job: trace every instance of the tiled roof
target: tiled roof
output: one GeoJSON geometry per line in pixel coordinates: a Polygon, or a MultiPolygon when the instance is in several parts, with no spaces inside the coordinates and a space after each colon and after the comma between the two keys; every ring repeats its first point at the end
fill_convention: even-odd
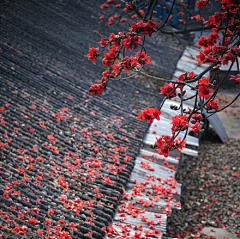
{"type": "Polygon", "coordinates": [[[1,87],[0,102],[0,159],[0,223],[2,232],[10,238],[42,238],[42,235],[78,238],[104,238],[104,230],[112,220],[124,187],[127,183],[134,166],[134,161],[149,125],[136,119],[137,113],[143,108],[157,106],[160,100],[159,95],[152,92],[141,83],[133,79],[111,83],[103,97],[94,97],[87,94],[91,82],[97,80],[101,75],[101,64],[94,65],[86,59],[88,48],[99,40],[93,33],[96,22],[101,13],[94,10],[99,3],[97,0],[87,1],[43,1],[32,0],[28,1],[2,1],[0,5],[1,20],[0,53],[0,83],[1,87]]]}
{"type": "Polygon", "coordinates": [[[0,219],[3,233],[11,238],[20,238],[24,235],[28,238],[42,238],[40,229],[44,235],[63,235],[77,238],[104,238],[104,229],[112,220],[117,205],[134,165],[134,160],[141,144],[148,125],[136,119],[136,112],[149,105],[155,105],[157,101],[156,96],[143,86],[133,81],[127,85],[123,82],[115,82],[110,85],[108,94],[101,98],[89,96],[87,92],[94,75],[98,75],[99,68],[94,69],[81,52],[86,54],[87,48],[82,48],[81,44],[86,44],[86,38],[79,43],[73,34],[64,39],[63,27],[69,35],[72,25],[68,28],[66,16],[48,5],[34,1],[21,4],[17,2],[7,3],[1,7],[1,60],[1,93],[0,97],[1,115],[1,124],[0,128],[1,142],[0,213],[0,219]],[[52,18],[59,18],[63,21],[51,27],[55,32],[50,32],[48,27],[52,22],[45,19],[52,12],[52,18]],[[71,229],[72,224],[76,225],[77,230],[71,229]],[[54,228],[61,225],[61,230],[54,228]]]}

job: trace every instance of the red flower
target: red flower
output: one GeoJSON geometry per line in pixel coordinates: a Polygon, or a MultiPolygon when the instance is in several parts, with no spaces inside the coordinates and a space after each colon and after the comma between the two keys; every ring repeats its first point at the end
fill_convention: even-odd
{"type": "Polygon", "coordinates": [[[51,221],[47,219],[42,223],[46,225],[51,225],[51,221]]]}
{"type": "Polygon", "coordinates": [[[198,41],[198,42],[197,46],[202,47],[208,47],[208,42],[205,36],[202,36],[198,41]]]}
{"type": "Polygon", "coordinates": [[[235,76],[233,75],[232,74],[230,80],[234,80],[235,83],[238,84],[240,83],[240,74],[239,74],[235,76]]]}
{"type": "Polygon", "coordinates": [[[192,72],[188,73],[190,72],[187,72],[183,74],[178,77],[177,81],[183,81],[188,80],[193,78],[194,74],[193,70],[192,72]]]}
{"type": "Polygon", "coordinates": [[[172,129],[173,134],[175,134],[175,132],[179,131],[183,131],[187,129],[188,121],[187,122],[188,116],[186,115],[181,116],[180,114],[178,115],[177,115],[173,117],[172,118],[172,123],[170,124],[173,124],[172,129]]]}
{"type": "Polygon", "coordinates": [[[146,53],[144,52],[139,51],[139,53],[138,51],[136,56],[135,54],[135,57],[140,64],[140,65],[144,65],[150,63],[150,59],[151,57],[146,55],[146,53]]]}
{"type": "Polygon", "coordinates": [[[209,84],[209,77],[205,78],[203,78],[199,80],[199,85],[201,85],[208,86],[209,84]]]}
{"type": "Polygon", "coordinates": [[[61,196],[63,197],[59,197],[59,201],[66,201],[67,200],[67,196],[65,195],[61,196]]]}
{"type": "Polygon", "coordinates": [[[60,220],[59,219],[58,224],[62,224],[66,226],[65,221],[64,220],[60,220]]]}
{"type": "Polygon", "coordinates": [[[157,108],[153,109],[147,108],[139,113],[138,114],[138,118],[136,119],[141,119],[145,120],[149,123],[151,123],[151,120],[154,119],[160,120],[161,111],[157,111],[159,110],[157,108]]]}
{"type": "Polygon", "coordinates": [[[102,74],[104,78],[108,78],[110,73],[108,70],[106,72],[105,70],[102,74]]]}
{"type": "Polygon", "coordinates": [[[205,100],[208,100],[210,95],[209,94],[213,92],[213,89],[208,89],[205,85],[201,85],[198,87],[199,91],[198,96],[200,97],[204,97],[205,100]]]}
{"type": "Polygon", "coordinates": [[[160,87],[160,89],[163,95],[168,96],[169,99],[173,98],[171,97],[175,97],[177,96],[176,92],[176,88],[170,95],[170,92],[174,89],[174,85],[172,84],[164,83],[166,84],[162,87],[160,87]]]}
{"type": "Polygon", "coordinates": [[[213,101],[208,102],[207,106],[206,104],[207,110],[215,110],[216,111],[220,109],[218,108],[220,108],[218,104],[218,100],[215,100],[213,101]]]}
{"type": "Polygon", "coordinates": [[[48,213],[53,214],[54,214],[54,211],[52,209],[48,209],[48,213]]]}
{"type": "Polygon", "coordinates": [[[169,147],[168,146],[164,147],[157,149],[158,152],[159,150],[159,154],[165,156],[163,157],[168,157],[169,155],[169,147]]]}
{"type": "Polygon", "coordinates": [[[157,25],[156,23],[150,20],[146,23],[143,23],[143,20],[139,20],[141,21],[137,21],[137,24],[136,22],[132,22],[132,27],[131,27],[128,29],[134,31],[138,33],[143,33],[143,36],[146,36],[148,33],[151,38],[151,34],[155,31],[156,31],[155,29],[157,25]]]}
{"type": "Polygon", "coordinates": [[[120,22],[126,22],[128,20],[125,18],[121,18],[120,22]]]}
{"type": "Polygon", "coordinates": [[[146,222],[148,218],[144,216],[140,219],[145,222],[145,220],[146,222]]]}
{"type": "Polygon", "coordinates": [[[110,7],[109,6],[109,5],[105,3],[100,6],[101,9],[106,8],[110,7]]]}
{"type": "Polygon", "coordinates": [[[123,68],[124,70],[129,71],[131,70],[131,64],[130,60],[128,56],[126,56],[126,57],[122,59],[120,64],[123,68]]]}
{"type": "Polygon", "coordinates": [[[162,112],[160,111],[158,111],[157,107],[153,109],[152,108],[152,113],[153,119],[161,120],[160,119],[160,117],[158,116],[160,116],[162,112]]]}
{"type": "Polygon", "coordinates": [[[206,101],[209,97],[209,94],[213,92],[213,89],[208,89],[209,81],[209,77],[206,78],[201,78],[203,79],[199,80],[199,88],[198,86],[199,91],[198,96],[200,97],[204,97],[206,101]]]}
{"type": "Polygon", "coordinates": [[[102,63],[105,67],[107,65],[111,66],[112,64],[113,59],[117,58],[118,54],[117,53],[117,47],[115,46],[111,46],[113,47],[108,47],[109,51],[109,53],[105,53],[104,56],[103,61],[102,59],[102,63]]]}
{"type": "Polygon", "coordinates": [[[108,25],[112,25],[113,23],[114,18],[112,16],[110,17],[109,17],[108,21],[108,25]]]}
{"type": "Polygon", "coordinates": [[[193,114],[191,118],[193,118],[191,119],[197,121],[202,119],[202,115],[197,113],[193,114]]]}
{"type": "Polygon", "coordinates": [[[34,216],[33,218],[29,219],[28,222],[30,224],[36,224],[37,221],[34,216]]]}
{"type": "Polygon", "coordinates": [[[22,227],[15,225],[15,228],[11,230],[13,231],[17,231],[16,232],[21,235],[25,235],[27,228],[26,226],[22,226],[22,227]]]}
{"type": "Polygon", "coordinates": [[[36,231],[38,235],[43,235],[43,231],[39,229],[36,231]]]}
{"type": "Polygon", "coordinates": [[[37,208],[32,208],[31,211],[35,213],[39,214],[40,210],[37,208]]]}
{"type": "Polygon", "coordinates": [[[145,24],[144,29],[143,36],[147,35],[148,33],[151,38],[151,35],[156,27],[158,25],[156,23],[150,20],[145,24]]]}
{"type": "Polygon", "coordinates": [[[103,91],[104,91],[104,86],[100,84],[95,84],[94,86],[91,82],[91,87],[89,89],[88,93],[91,95],[97,95],[101,96],[103,91]]]}
{"type": "Polygon", "coordinates": [[[139,233],[135,232],[135,234],[131,237],[134,239],[141,239],[142,238],[141,233],[139,233]]]}
{"type": "Polygon", "coordinates": [[[88,59],[89,60],[90,60],[95,64],[97,63],[95,63],[97,56],[100,55],[96,52],[100,49],[98,48],[89,48],[89,54],[87,55],[88,59]]]}
{"type": "Polygon", "coordinates": [[[98,43],[102,46],[100,47],[105,47],[107,45],[109,41],[107,39],[105,42],[103,38],[100,39],[102,40],[98,43]]]}
{"type": "Polygon", "coordinates": [[[197,121],[194,125],[190,126],[190,128],[189,133],[191,131],[195,132],[199,132],[200,127],[200,123],[198,122],[197,121]]]}
{"type": "Polygon", "coordinates": [[[184,15],[184,13],[183,12],[179,12],[178,15],[180,17],[184,15]]]}
{"type": "Polygon", "coordinates": [[[124,7],[123,11],[128,12],[126,11],[133,10],[135,7],[136,3],[134,2],[129,1],[131,2],[127,3],[126,2],[125,9],[124,7]]]}
{"type": "Polygon", "coordinates": [[[107,177],[104,181],[109,184],[114,184],[114,182],[109,179],[111,178],[107,177]]]}
{"type": "Polygon", "coordinates": [[[220,58],[220,62],[221,60],[223,65],[228,65],[229,60],[230,61],[235,62],[236,58],[236,57],[232,52],[228,52],[226,55],[220,58]]]}
{"type": "Polygon", "coordinates": [[[126,50],[126,52],[127,52],[129,48],[132,52],[132,49],[136,49],[138,46],[138,45],[142,43],[141,38],[143,37],[135,35],[128,33],[127,34],[127,35],[125,39],[124,40],[124,46],[126,50]]]}
{"type": "Polygon", "coordinates": [[[71,222],[68,226],[74,230],[76,231],[77,229],[76,228],[76,224],[75,224],[71,222]]]}
{"type": "Polygon", "coordinates": [[[205,54],[201,52],[198,53],[200,54],[195,57],[198,59],[199,59],[198,64],[202,63],[200,62],[205,62],[205,61],[207,58],[205,54]]]}
{"type": "Polygon", "coordinates": [[[202,7],[206,6],[210,3],[209,0],[199,0],[196,2],[196,6],[197,4],[198,9],[202,7]]]}

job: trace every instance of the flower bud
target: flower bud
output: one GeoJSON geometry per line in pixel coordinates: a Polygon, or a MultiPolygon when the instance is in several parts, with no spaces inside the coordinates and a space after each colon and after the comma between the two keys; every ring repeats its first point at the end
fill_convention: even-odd
{"type": "Polygon", "coordinates": [[[170,108],[173,110],[178,110],[179,108],[175,105],[170,105],[170,108]]]}
{"type": "Polygon", "coordinates": [[[181,130],[184,131],[188,128],[188,125],[184,125],[186,126],[183,126],[181,130]]]}

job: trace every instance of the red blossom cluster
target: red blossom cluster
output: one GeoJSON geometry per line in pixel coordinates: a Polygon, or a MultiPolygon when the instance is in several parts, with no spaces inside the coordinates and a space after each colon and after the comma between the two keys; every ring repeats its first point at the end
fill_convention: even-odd
{"type": "Polygon", "coordinates": [[[219,108],[218,101],[219,100],[213,100],[212,102],[212,100],[208,102],[206,106],[206,109],[209,110],[213,110],[218,111],[220,107],[219,108]]]}
{"type": "MultiPolygon", "coordinates": [[[[237,16],[240,8],[239,4],[233,1],[223,1],[222,6],[224,10],[228,9],[229,15],[227,11],[219,12],[215,12],[214,15],[210,16],[208,21],[205,21],[204,23],[206,27],[212,27],[213,33],[208,36],[207,38],[203,36],[198,40],[198,46],[199,46],[205,49],[196,57],[199,59],[199,63],[210,63],[219,62],[224,65],[228,65],[229,62],[236,62],[236,57],[240,56],[240,48],[236,45],[231,46],[232,42],[230,39],[238,30],[240,24],[240,20],[234,20],[239,18],[237,16]],[[220,29],[223,21],[227,22],[226,23],[226,29],[225,34],[223,38],[220,36],[222,32],[220,29]]],[[[198,6],[201,7],[209,3],[209,1],[203,0],[199,0],[197,3],[198,6]]]]}
{"type": "Polygon", "coordinates": [[[157,147],[156,151],[158,151],[160,155],[164,155],[162,156],[167,157],[169,156],[169,151],[176,150],[178,151],[183,149],[185,146],[186,141],[184,140],[183,142],[179,136],[178,139],[173,139],[176,137],[172,136],[164,135],[161,137],[156,139],[158,140],[155,142],[155,146],[157,147]]]}
{"type": "Polygon", "coordinates": [[[149,123],[152,123],[150,122],[154,119],[160,120],[160,119],[159,115],[160,116],[162,112],[160,110],[159,112],[157,108],[153,108],[155,109],[152,108],[153,109],[148,108],[146,108],[146,109],[142,111],[139,113],[138,114],[138,118],[136,119],[141,119],[145,120],[149,123]]]}
{"type": "Polygon", "coordinates": [[[198,0],[196,3],[197,7],[200,8],[201,8],[208,5],[209,3],[210,5],[210,1],[208,0],[198,0]]]}
{"type": "Polygon", "coordinates": [[[166,84],[162,87],[160,87],[161,93],[162,94],[166,96],[170,99],[177,96],[176,90],[176,86],[175,88],[173,83],[167,84],[169,83],[164,83],[166,84]]]}
{"type": "Polygon", "coordinates": [[[107,0],[106,3],[103,4],[99,7],[102,8],[108,8],[109,6],[114,0],[107,0]]]}
{"type": "Polygon", "coordinates": [[[200,131],[200,125],[201,127],[200,122],[202,120],[203,116],[200,114],[196,113],[192,115],[191,120],[190,122],[194,125],[190,125],[190,130],[189,128],[190,133],[192,131],[198,134],[200,131]]]}
{"type": "Polygon", "coordinates": [[[99,84],[94,84],[96,85],[91,84],[91,87],[89,89],[89,94],[93,95],[97,95],[101,96],[103,91],[104,91],[104,87],[101,83],[103,82],[101,81],[99,81],[99,84]]]}
{"type": "Polygon", "coordinates": [[[181,81],[179,82],[189,80],[193,78],[194,76],[194,72],[193,71],[191,72],[187,72],[183,74],[182,74],[178,77],[177,81],[181,81]]]}
{"type": "Polygon", "coordinates": [[[100,49],[98,48],[89,48],[89,54],[87,55],[88,59],[89,60],[90,60],[95,64],[97,63],[95,63],[97,56],[100,55],[96,52],[100,49]]]}
{"type": "Polygon", "coordinates": [[[154,22],[150,20],[148,22],[144,23],[143,20],[139,20],[141,21],[133,22],[132,23],[132,27],[128,28],[131,30],[137,33],[143,33],[143,36],[149,35],[149,36],[153,35],[151,34],[156,31],[155,29],[157,26],[158,25],[154,22]]]}
{"type": "MultiPolygon", "coordinates": [[[[177,84],[171,83],[170,84],[166,83],[165,84],[163,87],[160,87],[161,94],[165,95],[169,99],[170,99],[177,96],[177,90],[178,88],[182,88],[182,91],[184,87],[184,85],[177,84]]],[[[190,80],[194,77],[194,73],[192,72],[187,72],[185,73],[180,75],[176,81],[179,82],[183,82],[189,80],[190,80]]],[[[183,90],[182,94],[183,95],[186,93],[183,90]]]]}
{"type": "MultiPolygon", "coordinates": [[[[141,20],[136,22],[132,22],[132,26],[129,28],[130,32],[126,33],[121,32],[117,35],[111,34],[108,40],[101,39],[100,44],[104,49],[109,42],[113,46],[109,47],[108,46],[109,52],[104,54],[103,65],[110,65],[113,69],[110,77],[117,77],[123,70],[126,71],[132,70],[136,67],[140,67],[149,62],[149,57],[146,56],[145,51],[140,51],[134,56],[126,56],[118,61],[114,60],[119,56],[120,51],[118,51],[118,47],[124,47],[126,52],[137,48],[142,42],[140,34],[144,36],[148,35],[150,36],[155,31],[157,24],[151,20],[145,21],[141,20]]],[[[213,26],[213,33],[207,37],[201,37],[198,42],[198,46],[204,48],[204,51],[197,57],[199,61],[204,63],[221,61],[224,64],[228,64],[229,61],[234,62],[239,53],[239,48],[236,46],[228,46],[229,40],[226,36],[224,42],[220,39],[218,26],[222,20],[226,17],[226,13],[219,13],[217,12],[204,23],[208,26],[213,26]]],[[[200,120],[195,118],[196,112],[192,118],[182,114],[173,117],[172,128],[172,132],[173,136],[169,138],[165,136],[157,140],[155,145],[159,147],[161,154],[168,155],[169,149],[173,149],[178,148],[180,141],[175,140],[174,135],[179,132],[188,129],[197,133],[200,132],[200,120]],[[196,122],[189,126],[190,119],[196,122]]],[[[186,92],[183,90],[185,81],[186,82],[194,80],[194,72],[186,72],[178,77],[175,83],[167,83],[162,87],[160,89],[162,94],[170,99],[178,95],[182,99],[186,92]],[[176,92],[180,89],[180,93],[176,92]]],[[[209,81],[209,77],[200,79],[196,87],[198,96],[206,100],[210,99],[210,95],[213,91],[213,86],[209,81]]],[[[143,119],[149,122],[158,117],[153,114],[153,109],[147,108],[138,115],[138,119],[143,119]]],[[[208,110],[220,110],[216,100],[211,99],[206,104],[205,108],[208,110]]],[[[92,94],[101,95],[104,88],[101,84],[90,87],[92,94]]],[[[135,3],[130,2],[126,4],[124,11],[129,11],[136,7],[135,3]]],[[[208,5],[210,1],[198,1],[197,5],[199,8],[208,5]]],[[[232,36],[232,29],[228,28],[227,31],[227,36],[232,36]]],[[[234,15],[236,10],[234,9],[231,15],[234,15]]],[[[202,21],[201,17],[195,18],[202,21]]],[[[231,79],[238,79],[236,76],[231,79]]],[[[182,16],[184,13],[178,13],[182,16]]]]}
{"type": "Polygon", "coordinates": [[[193,125],[191,125],[189,131],[194,131],[192,132],[198,133],[200,129],[200,124],[201,123],[197,122],[193,125]]]}
{"type": "Polygon", "coordinates": [[[205,100],[208,100],[210,96],[209,94],[213,92],[213,89],[209,89],[210,84],[209,83],[209,77],[205,78],[201,78],[203,79],[199,80],[198,90],[199,90],[198,96],[200,97],[204,97],[205,100]]]}
{"type": "MultiPolygon", "coordinates": [[[[122,71],[128,71],[137,69],[150,62],[150,57],[146,55],[145,49],[142,45],[142,36],[151,36],[156,30],[157,25],[152,19],[146,20],[133,21],[129,28],[129,32],[120,32],[116,34],[111,33],[108,39],[101,38],[100,45],[103,49],[108,49],[109,53],[104,53],[104,57],[102,62],[104,66],[109,66],[112,68],[107,77],[105,76],[98,84],[90,86],[89,93],[95,95],[101,95],[106,88],[108,80],[115,78],[120,75],[122,71]],[[138,48],[140,45],[142,48],[135,56],[128,56],[120,57],[120,53],[123,49],[124,52],[131,51],[138,48]]],[[[218,63],[217,67],[219,67],[219,63],[226,65],[229,61],[233,63],[240,54],[240,48],[236,45],[232,47],[230,39],[239,27],[235,20],[239,8],[234,1],[222,1],[222,10],[229,9],[229,14],[227,18],[227,11],[217,12],[203,23],[208,27],[212,27],[213,32],[207,37],[202,36],[198,41],[198,46],[204,49],[198,56],[199,63],[218,63]],[[229,25],[226,29],[224,38],[221,38],[221,32],[219,28],[225,18],[229,20],[224,22],[229,25]]],[[[214,86],[208,77],[199,79],[197,85],[191,90],[195,90],[196,94],[200,99],[194,112],[187,112],[195,116],[199,109],[204,108],[207,110],[218,111],[219,107],[217,102],[213,93],[214,86]]],[[[187,72],[180,75],[175,82],[165,83],[164,87],[160,87],[161,93],[169,99],[179,96],[183,101],[187,97],[185,88],[185,83],[192,82],[199,78],[192,72],[187,72]]],[[[200,121],[188,116],[182,112],[181,115],[178,115],[173,118],[172,135],[174,141],[174,135],[189,128],[189,130],[198,133],[200,132],[200,121]],[[192,125],[188,125],[190,120],[196,122],[192,125]]],[[[143,119],[149,122],[158,117],[153,114],[153,109],[147,108],[138,114],[138,119],[143,119]]],[[[135,1],[131,1],[125,5],[124,11],[127,12],[138,8],[135,1]]],[[[94,63],[98,55],[97,48],[90,48],[89,57],[94,63]]],[[[204,0],[199,0],[196,5],[200,8],[208,5],[210,1],[204,0]]],[[[231,77],[237,84],[239,81],[239,75],[231,77]]],[[[205,20],[199,15],[192,18],[196,20],[205,20]]],[[[177,110],[183,107],[181,106],[172,108],[177,110]]],[[[180,17],[184,15],[184,12],[179,12],[180,17]]],[[[139,10],[139,13],[143,14],[144,10],[139,10]]],[[[167,138],[159,140],[166,142],[167,138]]],[[[183,0],[180,4],[185,7],[183,0]]],[[[179,145],[176,141],[174,145],[179,145]]],[[[146,2],[146,8],[149,6],[146,2]]],[[[109,5],[110,1],[105,4],[109,5]]],[[[169,150],[166,148],[166,152],[169,150]]]]}
{"type": "Polygon", "coordinates": [[[177,116],[172,117],[172,123],[170,124],[174,125],[172,127],[172,133],[174,136],[176,132],[181,131],[185,131],[188,127],[188,116],[186,114],[182,116],[181,117],[181,113],[180,115],[175,115],[177,116]]]}
{"type": "Polygon", "coordinates": [[[237,76],[231,75],[231,76],[230,80],[234,80],[235,83],[238,84],[240,83],[240,74],[235,75],[237,76]]]}
{"type": "Polygon", "coordinates": [[[130,58],[127,56],[120,61],[120,63],[116,62],[112,66],[113,70],[112,75],[115,76],[120,74],[122,70],[127,71],[129,71],[135,68],[135,67],[139,67],[144,65],[150,63],[149,59],[151,58],[144,53],[146,52],[138,52],[135,56],[131,56],[130,58]]]}
{"type": "Polygon", "coordinates": [[[204,18],[202,17],[198,14],[196,16],[192,16],[191,19],[193,20],[200,21],[204,21],[204,18]]]}
{"type": "Polygon", "coordinates": [[[122,10],[126,12],[130,10],[134,10],[136,7],[136,2],[135,1],[131,1],[128,3],[126,3],[125,8],[122,10]]]}
{"type": "Polygon", "coordinates": [[[141,41],[142,37],[140,36],[138,36],[132,33],[131,35],[131,33],[127,33],[125,40],[124,38],[124,43],[123,43],[127,53],[128,50],[129,48],[132,52],[132,49],[135,49],[139,47],[137,46],[143,42],[141,41]]]}
{"type": "Polygon", "coordinates": [[[142,37],[138,35],[139,33],[147,34],[151,35],[156,24],[150,20],[148,23],[137,26],[131,27],[129,28],[130,32],[126,33],[120,32],[117,34],[111,33],[108,39],[101,38],[100,45],[103,49],[101,53],[98,54],[99,48],[89,48],[88,60],[90,60],[95,64],[97,57],[101,55],[108,45],[108,52],[104,53],[104,57],[102,60],[102,65],[111,67],[111,74],[108,70],[108,76],[103,74],[103,79],[97,84],[92,84],[89,90],[89,94],[101,96],[103,91],[105,90],[109,79],[113,79],[120,75],[122,71],[128,71],[132,70],[136,68],[140,68],[146,64],[150,63],[150,56],[147,56],[145,51],[143,48],[139,51],[133,56],[126,56],[121,59],[120,54],[122,50],[124,54],[129,50],[137,49],[142,42],[142,37]]]}

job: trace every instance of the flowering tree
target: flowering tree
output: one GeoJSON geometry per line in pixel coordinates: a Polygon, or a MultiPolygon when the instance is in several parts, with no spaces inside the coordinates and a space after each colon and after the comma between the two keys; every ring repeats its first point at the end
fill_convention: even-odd
{"type": "MultiPolygon", "coordinates": [[[[156,140],[154,147],[161,155],[168,156],[170,150],[179,150],[184,147],[186,135],[190,131],[197,133],[201,133],[200,122],[210,116],[203,116],[204,109],[211,115],[224,109],[236,101],[240,94],[237,95],[234,100],[224,107],[220,109],[216,97],[221,85],[228,80],[228,76],[235,61],[239,72],[239,65],[238,58],[240,55],[240,6],[238,0],[226,0],[218,1],[221,8],[221,12],[216,12],[205,21],[200,15],[193,16],[189,16],[188,5],[182,0],[179,1],[173,0],[170,7],[168,5],[168,13],[165,19],[156,16],[156,8],[160,3],[163,9],[167,8],[166,2],[159,0],[150,0],[146,1],[131,1],[124,4],[123,14],[120,16],[116,14],[108,18],[108,25],[114,24],[114,19],[121,19],[118,21],[123,22],[128,20],[122,16],[130,14],[132,18],[139,17],[138,21],[132,21],[127,31],[116,34],[111,33],[108,38],[101,37],[100,46],[96,48],[89,48],[88,58],[96,65],[96,59],[102,56],[102,64],[109,68],[102,73],[102,79],[98,81],[98,84],[92,84],[89,90],[89,94],[101,96],[103,91],[107,90],[107,85],[110,80],[124,80],[128,79],[120,76],[126,71],[130,71],[136,73],[165,82],[164,86],[160,88],[161,92],[165,97],[160,107],[154,109],[147,108],[138,114],[138,119],[143,119],[150,123],[154,119],[160,120],[161,109],[165,101],[176,97],[180,98],[180,107],[173,107],[173,110],[180,110],[182,113],[172,118],[172,136],[164,135],[156,140]],[[174,35],[186,33],[203,28],[213,31],[208,37],[201,36],[197,44],[202,50],[197,57],[199,64],[208,64],[208,67],[201,73],[195,76],[194,72],[187,72],[179,76],[176,81],[168,80],[158,77],[154,77],[143,71],[143,67],[150,62],[150,56],[146,55],[145,39],[159,32],[174,35]],[[221,65],[229,65],[229,69],[225,76],[220,81],[216,82],[213,77],[203,77],[208,71],[218,72],[221,65]],[[168,27],[175,8],[178,9],[179,22],[185,25],[184,29],[180,30],[169,31],[168,27]],[[183,101],[194,100],[193,109],[184,109],[183,101]],[[186,27],[195,21],[201,25],[201,28],[198,27],[189,29],[186,27]],[[187,86],[192,93],[191,96],[187,96],[186,91],[187,86]],[[182,132],[186,132],[183,138],[177,137],[182,132]],[[129,55],[129,51],[136,52],[129,55]]],[[[196,5],[199,10],[210,4],[210,0],[197,0],[196,5]]],[[[103,8],[109,8],[111,4],[115,4],[116,8],[121,8],[123,4],[117,4],[113,0],[109,0],[100,6],[103,8]]],[[[236,87],[239,91],[240,75],[231,75],[230,80],[236,82],[236,87]]]]}

